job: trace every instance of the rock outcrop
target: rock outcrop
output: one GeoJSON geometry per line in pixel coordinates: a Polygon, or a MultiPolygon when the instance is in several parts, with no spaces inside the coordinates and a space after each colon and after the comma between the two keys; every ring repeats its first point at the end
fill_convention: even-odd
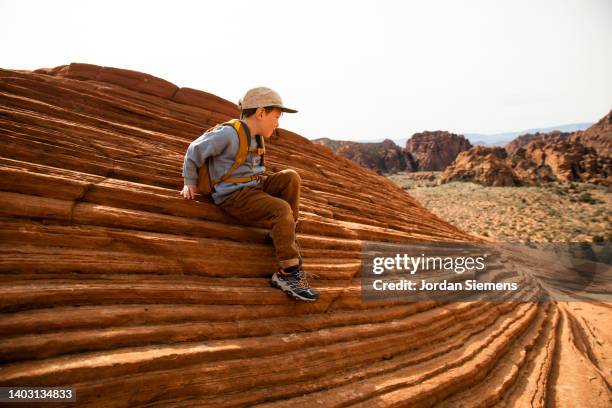
{"type": "MultiPolygon", "coordinates": [[[[609,309],[597,304],[538,302],[363,302],[360,296],[361,245],[365,240],[391,242],[477,242],[474,237],[436,217],[391,182],[285,129],[268,147],[269,171],[292,167],[302,176],[303,188],[299,234],[306,269],[319,275],[311,282],[322,294],[315,304],[296,303],[268,284],[275,264],[272,248],[264,243],[267,228],[243,226],[207,200],[189,201],[179,197],[184,149],[205,129],[238,114],[235,105],[208,93],[182,88],[146,74],[82,64],[35,71],[0,70],[0,235],[2,294],[0,301],[0,386],[74,386],[79,407],[162,407],[305,406],[471,406],[481,403],[517,406],[573,403],[592,407],[608,405],[607,375],[610,371],[609,309]]],[[[509,256],[491,258],[489,273],[496,274],[523,258],[509,256]]],[[[526,281],[522,293],[537,293],[540,289],[526,281]]]]}
{"type": "Polygon", "coordinates": [[[398,146],[391,140],[387,139],[380,143],[366,143],[347,141],[341,141],[324,138],[313,140],[315,142],[329,147],[334,153],[353,161],[380,174],[396,173],[402,171],[414,172],[419,171],[437,171],[444,170],[449,164],[453,162],[459,153],[472,147],[469,141],[462,136],[443,131],[428,132],[415,133],[407,142],[405,150],[398,146]]]}
{"type": "Polygon", "coordinates": [[[571,134],[558,132],[522,135],[507,145],[504,152],[498,148],[486,148],[478,146],[459,155],[440,177],[441,183],[457,180],[473,180],[489,186],[505,186],[528,185],[558,181],[573,181],[612,186],[612,167],[611,144],[612,138],[611,113],[589,129],[571,134]]]}
{"type": "Polygon", "coordinates": [[[347,141],[334,140],[327,138],[321,138],[312,141],[323,145],[331,149],[336,154],[352,161],[379,174],[394,173],[401,171],[415,171],[414,164],[411,157],[404,152],[402,148],[398,146],[391,140],[387,139],[379,143],[366,143],[347,141]]]}
{"type": "Polygon", "coordinates": [[[460,152],[468,150],[472,147],[469,141],[465,137],[444,131],[427,131],[415,134],[406,142],[406,150],[413,158],[417,166],[419,171],[442,171],[455,160],[460,152]]]}
{"type": "Polygon", "coordinates": [[[530,142],[537,141],[545,141],[543,142],[553,141],[568,140],[571,133],[556,131],[551,131],[553,132],[541,133],[527,134],[521,135],[516,138],[506,145],[505,148],[510,155],[514,154],[521,148],[525,148],[530,142]]]}
{"type": "Polygon", "coordinates": [[[535,168],[548,167],[558,180],[571,181],[575,181],[612,186],[612,157],[602,156],[598,155],[594,148],[585,146],[581,143],[581,139],[575,139],[571,140],[549,141],[536,141],[528,144],[525,153],[525,158],[535,164],[535,168]]]}
{"type": "Polygon", "coordinates": [[[444,183],[457,180],[462,181],[474,180],[489,186],[513,186],[518,184],[519,180],[507,159],[508,155],[504,148],[498,147],[492,147],[476,146],[467,151],[462,152],[440,177],[440,183],[444,183]]]}
{"type": "Polygon", "coordinates": [[[612,109],[606,116],[585,131],[578,131],[572,134],[571,140],[579,143],[586,147],[593,148],[598,156],[607,157],[612,157],[612,109]]]}

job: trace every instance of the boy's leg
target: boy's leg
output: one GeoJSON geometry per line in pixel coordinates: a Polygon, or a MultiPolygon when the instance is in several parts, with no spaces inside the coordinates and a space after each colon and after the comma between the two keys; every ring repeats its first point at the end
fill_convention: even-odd
{"type": "Polygon", "coordinates": [[[285,201],[290,205],[294,219],[297,222],[299,215],[299,208],[301,185],[301,179],[299,175],[295,170],[290,169],[286,169],[265,177],[263,184],[263,191],[275,197],[279,197],[285,201]]]}
{"type": "Polygon", "coordinates": [[[262,221],[270,221],[272,225],[272,235],[276,252],[276,256],[280,266],[284,268],[299,264],[298,253],[295,242],[295,215],[289,203],[282,198],[274,197],[263,190],[263,182],[253,188],[243,188],[234,194],[220,205],[223,210],[232,216],[247,224],[256,224],[262,221]]]}
{"type": "Polygon", "coordinates": [[[244,188],[233,195],[220,205],[226,212],[247,223],[257,223],[264,220],[272,221],[272,235],[278,261],[281,267],[271,278],[272,285],[282,290],[294,298],[304,301],[316,301],[319,297],[319,293],[310,287],[307,281],[305,273],[301,268],[301,264],[296,246],[295,233],[295,228],[299,213],[300,185],[299,175],[293,170],[280,172],[268,177],[257,186],[253,188],[244,188]]]}
{"type": "MultiPolygon", "coordinates": [[[[296,222],[296,229],[299,216],[299,207],[301,188],[301,179],[298,173],[292,169],[286,169],[265,177],[263,181],[263,190],[273,196],[278,197],[288,202],[292,210],[293,215],[296,222]]],[[[299,265],[302,265],[301,249],[295,237],[298,255],[299,265]]],[[[269,234],[266,240],[274,241],[272,235],[274,234],[269,234]]]]}

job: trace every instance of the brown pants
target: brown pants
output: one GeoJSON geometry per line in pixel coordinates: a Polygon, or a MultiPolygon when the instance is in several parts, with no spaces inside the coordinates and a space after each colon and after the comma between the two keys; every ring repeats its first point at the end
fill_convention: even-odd
{"type": "Polygon", "coordinates": [[[295,241],[295,229],[299,214],[299,207],[301,180],[299,174],[295,170],[287,169],[268,176],[264,176],[262,181],[255,187],[245,187],[234,193],[220,205],[225,212],[248,225],[259,225],[263,221],[269,221],[272,225],[271,233],[276,251],[276,257],[282,269],[299,264],[298,253],[295,241]]]}

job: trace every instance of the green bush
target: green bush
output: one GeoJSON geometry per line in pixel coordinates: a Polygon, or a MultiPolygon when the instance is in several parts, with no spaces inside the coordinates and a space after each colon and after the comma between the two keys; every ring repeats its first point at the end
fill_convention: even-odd
{"type": "Polygon", "coordinates": [[[579,201],[582,202],[590,204],[596,204],[597,202],[597,200],[593,198],[589,192],[583,192],[578,198],[579,201]]]}

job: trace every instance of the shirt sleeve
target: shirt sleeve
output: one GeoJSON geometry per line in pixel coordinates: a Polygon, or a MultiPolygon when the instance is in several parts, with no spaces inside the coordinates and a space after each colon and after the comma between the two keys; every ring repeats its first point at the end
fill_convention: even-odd
{"type": "Polygon", "coordinates": [[[196,185],[198,180],[198,169],[205,163],[208,158],[221,154],[228,145],[232,136],[231,131],[227,125],[220,129],[204,134],[190,144],[185,155],[184,159],[182,175],[184,178],[184,185],[196,185]]]}

